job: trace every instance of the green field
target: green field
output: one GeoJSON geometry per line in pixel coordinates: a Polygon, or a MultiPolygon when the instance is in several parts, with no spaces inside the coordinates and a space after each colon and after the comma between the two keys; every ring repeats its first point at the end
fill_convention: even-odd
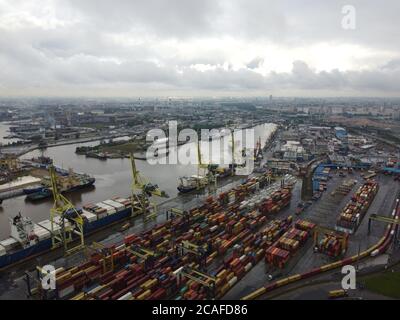
{"type": "Polygon", "coordinates": [[[373,292],[375,292],[383,295],[389,297],[400,299],[400,272],[387,272],[382,274],[377,275],[369,276],[364,280],[367,289],[373,292]]]}

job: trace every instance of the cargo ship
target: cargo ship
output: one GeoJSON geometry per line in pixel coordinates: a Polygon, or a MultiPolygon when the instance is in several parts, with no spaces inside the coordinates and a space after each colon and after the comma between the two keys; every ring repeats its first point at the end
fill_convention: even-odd
{"type": "Polygon", "coordinates": [[[193,176],[188,176],[180,177],[179,180],[180,181],[177,188],[180,193],[187,193],[193,191],[197,189],[199,190],[204,188],[204,187],[208,185],[208,178],[203,176],[195,175],[191,175],[193,176]]]}
{"type": "MultiPolygon", "coordinates": [[[[32,222],[30,218],[19,215],[10,220],[11,232],[10,237],[0,242],[0,269],[12,266],[12,265],[23,262],[50,251],[52,248],[52,239],[51,235],[52,229],[50,220],[46,220],[36,223],[32,222]]],[[[91,234],[107,227],[113,224],[133,216],[131,199],[118,197],[114,197],[111,199],[96,203],[84,205],[81,209],[77,209],[80,213],[84,220],[84,232],[85,236],[91,234]]],[[[231,201],[232,193],[238,198],[235,200],[240,202],[247,192],[255,192],[261,185],[266,183],[267,179],[262,177],[258,178],[254,178],[235,188],[228,192],[221,193],[219,196],[221,202],[227,203],[231,201]]],[[[267,213],[272,213],[279,209],[275,204],[267,202],[263,208],[263,212],[267,213]]],[[[53,224],[53,230],[57,231],[60,227],[59,224],[53,224]]],[[[253,203],[261,201],[262,197],[253,203]]]]}
{"type": "MultiPolygon", "coordinates": [[[[67,176],[64,180],[60,181],[60,189],[62,193],[66,193],[71,192],[82,189],[92,186],[95,182],[95,178],[84,174],[72,174],[67,176]]],[[[52,192],[50,187],[42,186],[43,187],[30,188],[24,189],[24,193],[27,194],[27,199],[31,201],[35,201],[42,200],[48,198],[52,196],[52,192]]]]}
{"type": "MultiPolygon", "coordinates": [[[[190,176],[184,176],[179,178],[179,182],[177,188],[180,193],[187,193],[195,190],[199,190],[203,189],[212,182],[207,176],[194,175],[190,176]]],[[[232,172],[231,168],[221,168],[216,165],[211,165],[208,170],[218,179],[224,178],[230,176],[232,172]]]]}
{"type": "MultiPolygon", "coordinates": [[[[15,218],[10,219],[11,237],[0,242],[0,269],[24,261],[51,250],[52,246],[51,231],[51,222],[49,219],[36,223],[32,222],[30,218],[18,214],[15,218]]],[[[131,200],[119,197],[116,197],[99,203],[86,205],[82,209],[78,209],[84,220],[84,234],[88,235],[112,224],[127,218],[131,216],[131,200]]],[[[54,230],[60,229],[60,225],[53,225],[54,230]]]]}
{"type": "Polygon", "coordinates": [[[276,222],[277,230],[265,230],[264,226],[268,224],[266,215],[277,213],[274,208],[284,198],[290,197],[290,186],[281,188],[280,181],[274,185],[268,186],[268,178],[264,176],[260,178],[252,178],[240,185],[215,197],[207,197],[203,203],[186,211],[187,216],[174,217],[153,227],[146,231],[126,235],[121,243],[113,245],[113,271],[103,269],[103,257],[95,253],[85,262],[60,270],[56,274],[56,280],[59,285],[54,294],[59,299],[84,300],[154,300],[158,299],[177,300],[189,300],[220,299],[256,265],[260,262],[267,247],[283,232],[291,225],[291,218],[276,222]],[[242,201],[247,199],[252,202],[267,203],[267,208],[271,203],[271,210],[262,214],[259,210],[246,207],[242,210],[237,210],[242,201]],[[194,277],[212,277],[210,281],[194,282],[194,277]],[[209,273],[203,274],[202,267],[212,266],[209,273]],[[181,248],[181,252],[177,252],[176,247],[181,248]],[[200,249],[194,252],[194,246],[200,249]],[[210,283],[215,283],[210,289],[210,283]],[[150,260],[147,253],[151,254],[150,260]]]}

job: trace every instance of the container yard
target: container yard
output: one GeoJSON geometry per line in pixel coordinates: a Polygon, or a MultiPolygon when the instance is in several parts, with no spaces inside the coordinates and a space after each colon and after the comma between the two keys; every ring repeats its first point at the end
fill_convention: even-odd
{"type": "Polygon", "coordinates": [[[341,231],[345,231],[349,233],[354,233],[360,224],[373,200],[374,199],[379,187],[378,183],[374,181],[368,181],[360,187],[351,199],[346,205],[341,212],[337,220],[336,229],[341,231]]]}
{"type": "MultiPolygon", "coordinates": [[[[266,246],[272,242],[291,222],[291,218],[283,222],[276,222],[262,230],[267,221],[266,217],[279,212],[288,205],[292,189],[296,181],[293,176],[285,176],[282,181],[269,185],[267,175],[251,179],[228,192],[219,194],[217,198],[209,197],[202,206],[191,209],[184,215],[170,219],[139,235],[133,234],[125,236],[123,243],[117,246],[105,247],[99,252],[91,254],[89,261],[68,269],[60,268],[55,272],[58,285],[57,291],[53,293],[55,298],[88,299],[99,299],[103,300],[114,299],[190,299],[220,298],[241,279],[257,263],[263,258],[266,246]],[[250,201],[255,204],[250,207],[243,207],[245,201],[250,201]]],[[[108,210],[97,205],[91,208],[92,212],[103,212],[108,210]]]]}
{"type": "MultiPolygon", "coordinates": [[[[34,285],[48,274],[42,268],[45,264],[37,264],[37,271],[30,271],[20,279],[25,283],[29,283],[33,299],[92,300],[164,300],[254,299],[262,297],[268,292],[279,292],[279,288],[312,277],[319,277],[323,274],[352,261],[356,261],[377,255],[386,246],[392,233],[382,225],[373,225],[371,237],[366,234],[371,206],[373,212],[391,197],[394,208],[390,214],[395,217],[399,209],[395,201],[396,193],[387,195],[388,189],[397,186],[383,181],[393,181],[383,176],[365,181],[359,172],[353,172],[351,178],[342,175],[343,170],[325,169],[321,172],[331,175],[322,189],[313,191],[321,193],[320,197],[309,202],[303,202],[300,218],[298,212],[302,180],[292,175],[274,176],[269,172],[248,177],[241,182],[217,193],[182,205],[175,201],[161,206],[164,212],[155,221],[129,227],[117,237],[108,236],[106,241],[88,243],[82,254],[72,262],[68,259],[54,260],[56,289],[48,291],[34,285]],[[368,242],[376,244],[364,249],[359,243],[360,234],[369,237],[368,242]],[[266,285],[260,289],[260,281],[266,285]]],[[[132,204],[136,198],[115,196],[105,200],[86,204],[77,209],[84,221],[83,228],[86,235],[95,234],[104,227],[126,220],[131,214],[131,219],[142,219],[143,213],[140,209],[140,203],[132,204]]],[[[4,267],[17,262],[21,254],[28,258],[28,252],[34,251],[38,254],[51,249],[52,233],[62,230],[59,224],[53,225],[49,219],[31,224],[37,243],[31,247],[26,239],[26,248],[20,248],[23,239],[17,240],[15,235],[0,242],[0,257],[4,267]]],[[[16,227],[30,224],[30,220],[21,216],[13,222],[16,227]]],[[[73,227],[72,221],[66,221],[65,228],[73,227]]]]}

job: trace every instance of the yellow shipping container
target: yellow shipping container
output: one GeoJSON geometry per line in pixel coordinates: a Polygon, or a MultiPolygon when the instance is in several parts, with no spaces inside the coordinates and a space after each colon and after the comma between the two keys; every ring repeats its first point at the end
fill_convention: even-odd
{"type": "Polygon", "coordinates": [[[136,298],[139,300],[144,300],[150,296],[151,294],[151,290],[147,290],[143,293],[141,294],[136,298]]]}

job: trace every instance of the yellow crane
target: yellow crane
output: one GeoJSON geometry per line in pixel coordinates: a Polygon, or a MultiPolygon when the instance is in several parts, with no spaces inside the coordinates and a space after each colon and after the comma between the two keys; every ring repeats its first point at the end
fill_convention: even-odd
{"type": "Polygon", "coordinates": [[[198,171],[197,188],[198,190],[203,188],[205,183],[209,186],[214,186],[216,189],[217,183],[217,179],[215,174],[211,169],[212,165],[203,163],[200,145],[201,142],[198,138],[197,145],[198,165],[198,171]],[[201,178],[199,177],[201,176],[202,177],[206,176],[207,179],[201,178]],[[204,175],[200,175],[200,171],[201,169],[203,174],[204,175]]]}
{"type": "Polygon", "coordinates": [[[150,201],[150,197],[155,196],[167,198],[168,196],[165,192],[160,190],[156,184],[152,184],[142,177],[137,169],[133,154],[130,155],[132,173],[133,179],[131,187],[132,196],[131,194],[132,208],[132,216],[143,215],[145,220],[151,219],[155,219],[157,216],[157,205],[150,201]]]}
{"type": "Polygon", "coordinates": [[[59,191],[57,183],[57,178],[54,166],[50,164],[49,169],[52,194],[53,194],[54,202],[53,206],[50,210],[51,233],[53,249],[55,248],[63,246],[65,254],[69,254],[85,247],[83,227],[84,221],[80,214],[69,200],[59,191]],[[72,247],[68,248],[68,244],[73,241],[73,233],[79,237],[79,243],[72,247]]]}
{"type": "Polygon", "coordinates": [[[137,245],[134,245],[130,247],[126,247],[126,251],[127,251],[139,258],[143,260],[145,270],[148,270],[154,267],[155,258],[159,255],[157,253],[151,250],[142,247],[137,245]]]}
{"type": "Polygon", "coordinates": [[[87,249],[91,249],[101,256],[102,257],[100,261],[99,261],[102,265],[103,269],[103,273],[105,273],[109,271],[113,271],[115,266],[114,263],[114,248],[112,247],[108,247],[98,242],[92,242],[92,244],[91,245],[87,247],[87,249]]]}
{"type": "Polygon", "coordinates": [[[202,285],[206,288],[207,292],[208,299],[214,299],[215,297],[216,278],[212,277],[207,274],[189,267],[186,266],[181,269],[179,275],[187,278],[193,281],[202,285]]]}
{"type": "Polygon", "coordinates": [[[348,245],[348,234],[320,226],[316,225],[314,229],[313,238],[314,248],[318,246],[318,238],[320,233],[325,233],[323,234],[334,236],[340,240],[341,244],[341,253],[343,254],[347,251],[348,245]]]}

